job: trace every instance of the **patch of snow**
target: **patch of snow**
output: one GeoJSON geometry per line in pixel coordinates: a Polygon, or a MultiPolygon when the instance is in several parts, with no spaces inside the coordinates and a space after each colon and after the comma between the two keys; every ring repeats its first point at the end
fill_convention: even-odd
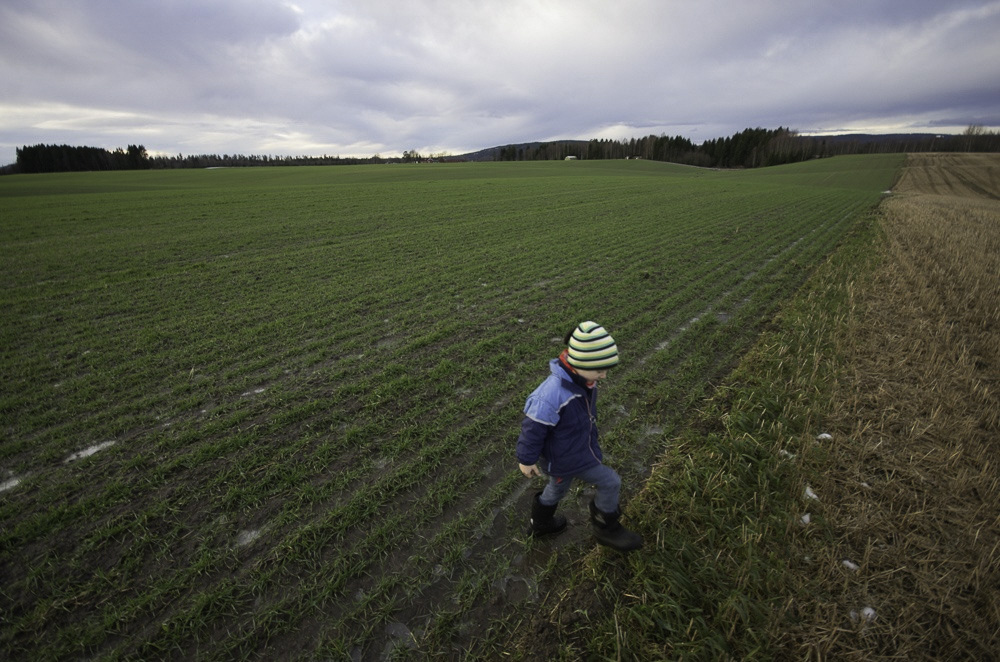
{"type": "Polygon", "coordinates": [[[877,616],[875,610],[869,606],[862,609],[860,615],[856,610],[852,610],[850,613],[851,620],[856,623],[862,618],[867,624],[873,622],[877,616]]]}
{"type": "Polygon", "coordinates": [[[239,548],[248,545],[260,537],[261,533],[259,530],[244,530],[239,533],[237,537],[236,544],[239,548]]]}
{"type": "Polygon", "coordinates": [[[63,463],[68,463],[88,457],[115,444],[115,441],[107,441],[89,447],[81,451],[72,454],[65,459],[63,463]]]}

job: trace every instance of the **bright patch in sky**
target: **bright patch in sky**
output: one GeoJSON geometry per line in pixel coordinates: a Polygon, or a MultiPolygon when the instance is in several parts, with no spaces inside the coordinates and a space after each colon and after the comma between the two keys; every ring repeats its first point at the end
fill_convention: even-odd
{"type": "Polygon", "coordinates": [[[679,135],[698,141],[731,135],[748,127],[786,127],[805,133],[959,132],[971,124],[1000,128],[1000,1],[850,0],[834,3],[626,0],[616,3],[593,0],[485,0],[465,3],[437,0],[343,2],[264,0],[258,2],[183,0],[124,3],[117,0],[9,0],[0,7],[0,73],[5,87],[0,113],[0,165],[13,162],[15,147],[41,143],[121,147],[140,142],[152,153],[389,156],[415,149],[423,153],[460,153],[503,144],[541,140],[679,135]]]}

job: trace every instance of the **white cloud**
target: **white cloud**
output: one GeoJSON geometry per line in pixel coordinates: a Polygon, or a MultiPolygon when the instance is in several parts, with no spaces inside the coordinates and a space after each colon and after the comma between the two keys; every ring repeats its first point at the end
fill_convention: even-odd
{"type": "Polygon", "coordinates": [[[531,0],[289,1],[197,0],[125,3],[114,0],[9,0],[0,10],[0,74],[5,82],[0,134],[0,163],[12,162],[15,145],[58,142],[115,147],[139,141],[161,152],[392,154],[408,149],[458,152],[512,142],[558,138],[625,137],[664,133],[700,140],[730,134],[750,126],[787,126],[806,131],[849,126],[926,128],[946,122],[994,121],[1000,109],[1000,2],[871,1],[734,3],[722,0],[687,3],[652,0],[531,0]]]}

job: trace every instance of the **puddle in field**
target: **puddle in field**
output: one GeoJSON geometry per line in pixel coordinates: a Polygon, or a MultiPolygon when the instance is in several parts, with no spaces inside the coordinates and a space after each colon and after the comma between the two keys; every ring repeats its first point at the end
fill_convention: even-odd
{"type": "Polygon", "coordinates": [[[64,461],[64,463],[68,463],[91,456],[115,444],[115,441],[106,441],[89,447],[81,451],[69,455],[64,461]]]}
{"type": "Polygon", "coordinates": [[[389,622],[385,627],[385,633],[388,639],[382,653],[381,659],[393,659],[397,654],[396,650],[403,649],[409,651],[415,651],[417,647],[417,643],[416,638],[407,625],[398,621],[389,622]]]}
{"type": "Polygon", "coordinates": [[[0,492],[6,491],[12,489],[21,483],[21,479],[17,477],[12,477],[0,484],[0,492]]]}

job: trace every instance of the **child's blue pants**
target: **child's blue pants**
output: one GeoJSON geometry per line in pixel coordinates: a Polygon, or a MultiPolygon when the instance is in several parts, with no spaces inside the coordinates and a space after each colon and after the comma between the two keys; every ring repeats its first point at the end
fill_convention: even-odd
{"type": "Polygon", "coordinates": [[[594,485],[598,491],[594,500],[597,508],[606,513],[613,513],[618,511],[621,480],[617,472],[605,465],[599,464],[572,476],[551,476],[547,485],[539,498],[541,504],[547,506],[555,505],[565,496],[574,480],[579,480],[594,485]]]}

